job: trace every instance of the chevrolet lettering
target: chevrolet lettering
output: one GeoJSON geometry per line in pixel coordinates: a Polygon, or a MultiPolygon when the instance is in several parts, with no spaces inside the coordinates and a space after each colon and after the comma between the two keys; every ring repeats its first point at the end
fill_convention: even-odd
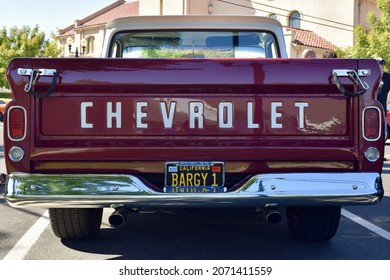
{"type": "Polygon", "coordinates": [[[287,229],[295,240],[326,241],[332,239],[339,227],[341,207],[349,205],[375,205],[383,198],[382,171],[385,137],[385,122],[383,106],[376,100],[383,72],[375,59],[316,59],[288,58],[287,49],[296,51],[296,45],[286,47],[281,22],[267,17],[230,15],[186,16],[141,16],[117,18],[106,24],[101,58],[15,58],[10,61],[6,72],[12,99],[6,107],[4,117],[4,154],[6,169],[5,201],[12,207],[43,207],[48,209],[53,233],[61,239],[91,239],[99,234],[105,207],[113,210],[107,221],[113,228],[124,225],[132,212],[144,209],[211,208],[250,208],[258,210],[259,218],[274,224],[286,218],[287,229]]]}
{"type": "MultiPolygon", "coordinates": [[[[216,123],[218,127],[226,129],[233,128],[235,121],[234,106],[234,102],[218,102],[217,107],[212,107],[205,102],[193,101],[189,101],[187,105],[182,104],[181,108],[177,108],[177,101],[173,101],[168,104],[165,102],[158,102],[157,110],[159,111],[161,122],[164,128],[172,128],[175,119],[175,115],[179,114],[184,111],[189,116],[187,121],[189,129],[203,129],[205,121],[205,107],[208,114],[216,123]]],[[[121,128],[125,119],[133,119],[132,114],[127,114],[122,111],[123,106],[122,102],[106,102],[106,121],[106,128],[121,128]]],[[[146,101],[137,102],[131,107],[135,108],[134,121],[136,129],[148,129],[150,120],[149,105],[151,103],[146,101]]],[[[271,128],[278,129],[283,129],[283,102],[270,102],[270,108],[266,111],[270,112],[271,128]]],[[[88,112],[94,110],[94,102],[82,102],[80,106],[80,127],[90,129],[94,128],[94,124],[87,121],[88,117],[88,112]]],[[[305,129],[305,108],[309,107],[309,102],[293,102],[293,106],[296,110],[295,117],[297,121],[297,129],[305,129]]],[[[246,112],[245,116],[246,120],[247,128],[254,129],[260,128],[260,124],[255,122],[254,109],[254,102],[247,101],[246,112]]],[[[261,120],[261,116],[257,118],[261,120]]]]}

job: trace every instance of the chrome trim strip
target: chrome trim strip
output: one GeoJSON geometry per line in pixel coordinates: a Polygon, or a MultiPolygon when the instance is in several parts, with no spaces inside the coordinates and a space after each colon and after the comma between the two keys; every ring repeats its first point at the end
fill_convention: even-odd
{"type": "MultiPolygon", "coordinates": [[[[40,72],[40,76],[53,76],[56,71],[57,73],[57,70],[55,69],[35,69],[38,70],[40,72]]],[[[17,71],[18,74],[22,76],[30,76],[34,69],[28,68],[18,68],[17,71]]]]}
{"type": "Polygon", "coordinates": [[[361,205],[378,203],[383,195],[383,190],[380,173],[293,173],[256,175],[251,178],[236,191],[216,194],[164,193],[155,191],[149,187],[136,177],[131,175],[101,174],[39,174],[13,173],[8,176],[5,191],[5,197],[9,204],[16,207],[43,206],[48,208],[59,207],[108,207],[112,205],[125,205],[135,207],[261,207],[269,204],[283,206],[296,206],[361,205]]]}
{"type": "Polygon", "coordinates": [[[361,77],[366,77],[371,75],[371,70],[369,69],[359,69],[355,70],[351,69],[335,69],[331,72],[333,73],[337,73],[337,76],[342,77],[347,77],[349,76],[349,72],[353,71],[357,72],[358,76],[361,77]]]}

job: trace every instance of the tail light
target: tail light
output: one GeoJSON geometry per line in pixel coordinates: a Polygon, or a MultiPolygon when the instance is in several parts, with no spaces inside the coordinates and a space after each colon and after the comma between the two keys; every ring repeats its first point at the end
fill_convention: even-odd
{"type": "Polygon", "coordinates": [[[26,135],[26,112],[24,108],[22,107],[11,107],[8,111],[8,116],[7,120],[8,126],[8,135],[11,140],[16,141],[20,141],[24,139],[26,135]]]}
{"type": "Polygon", "coordinates": [[[363,129],[363,137],[368,141],[375,141],[379,139],[381,135],[381,132],[383,124],[381,122],[381,114],[380,110],[376,107],[368,107],[364,109],[363,114],[363,123],[362,121],[363,129]]]}

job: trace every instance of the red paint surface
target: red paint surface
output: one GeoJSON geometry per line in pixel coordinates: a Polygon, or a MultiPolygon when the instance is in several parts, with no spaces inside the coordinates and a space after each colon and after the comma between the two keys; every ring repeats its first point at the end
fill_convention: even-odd
{"type": "MultiPolygon", "coordinates": [[[[365,160],[362,151],[373,145],[383,150],[383,136],[376,142],[367,142],[361,135],[361,113],[366,106],[381,106],[374,100],[380,77],[379,67],[374,60],[339,59],[335,60],[315,59],[213,59],[42,59],[13,59],[7,72],[14,99],[10,106],[23,106],[27,112],[27,138],[15,144],[5,136],[5,155],[13,145],[21,146],[27,154],[21,163],[7,163],[8,170],[30,172],[36,168],[41,172],[52,172],[60,170],[64,172],[132,172],[136,173],[163,172],[164,162],[185,160],[222,161],[229,164],[225,172],[245,173],[282,172],[286,170],[312,171],[322,170],[343,171],[361,170],[381,172],[381,162],[369,163],[365,160]],[[28,95],[23,89],[29,78],[16,73],[18,67],[56,69],[60,75],[55,91],[50,97],[38,99],[28,95]],[[360,97],[344,97],[331,80],[332,69],[371,69],[371,75],[363,79],[370,87],[367,93],[360,97]],[[201,102],[205,107],[203,129],[189,127],[188,102],[201,102]],[[121,128],[107,128],[107,102],[122,103],[121,128]],[[218,121],[218,110],[220,102],[231,102],[233,106],[233,127],[221,128],[218,121]],[[164,128],[159,102],[177,102],[172,128],[164,128]],[[136,102],[147,102],[148,106],[142,110],[148,116],[142,120],[148,128],[136,128],[136,102]],[[93,106],[87,109],[87,122],[93,124],[93,128],[81,128],[81,102],[93,102],[93,106]],[[272,102],[281,102],[282,106],[276,110],[282,115],[276,119],[283,128],[273,128],[271,106],[272,102]],[[296,102],[306,102],[304,127],[300,128],[296,102]],[[247,102],[253,103],[253,122],[259,124],[259,128],[248,128],[247,102]],[[121,167],[115,170],[114,162],[135,163],[137,167],[121,167]],[[76,162],[107,163],[107,167],[92,164],[90,169],[83,165],[78,166],[76,162]],[[76,163],[70,168],[65,162],[76,163]],[[236,167],[234,163],[240,163],[243,168],[236,167]],[[58,168],[53,167],[52,163],[58,163],[58,168]]],[[[40,77],[35,91],[45,92],[51,83],[51,77],[40,77]]],[[[347,78],[339,78],[349,91],[354,90],[352,82],[347,78]]]]}

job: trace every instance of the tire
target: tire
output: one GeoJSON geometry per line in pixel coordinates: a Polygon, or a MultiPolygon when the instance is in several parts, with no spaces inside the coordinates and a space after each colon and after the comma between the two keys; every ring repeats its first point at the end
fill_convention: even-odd
{"type": "Polygon", "coordinates": [[[327,241],[333,238],[337,231],[339,224],[341,212],[341,206],[330,206],[328,207],[286,207],[286,214],[288,226],[291,236],[295,239],[303,241],[327,241]]]}
{"type": "Polygon", "coordinates": [[[4,121],[4,117],[2,113],[0,113],[0,122],[3,122],[4,121]]]}
{"type": "Polygon", "coordinates": [[[82,239],[89,239],[93,238],[97,236],[100,229],[102,218],[103,208],[53,208],[49,210],[49,216],[51,224],[52,229],[54,233],[58,238],[65,239],[73,240],[82,239]]]}

